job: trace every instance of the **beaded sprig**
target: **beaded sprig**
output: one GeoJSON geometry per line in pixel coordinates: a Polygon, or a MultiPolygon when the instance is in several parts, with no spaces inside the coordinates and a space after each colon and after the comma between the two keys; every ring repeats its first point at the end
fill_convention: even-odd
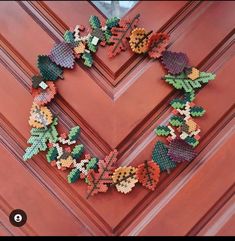
{"type": "Polygon", "coordinates": [[[89,20],[90,28],[85,34],[85,27],[77,24],[74,29],[65,31],[63,41],[55,44],[49,55],[38,55],[37,63],[40,74],[32,77],[32,90],[33,102],[30,114],[29,123],[31,127],[31,136],[27,143],[32,145],[27,148],[23,157],[25,161],[42,151],[47,151],[46,155],[47,161],[58,169],[64,171],[69,170],[68,177],[68,183],[73,183],[80,179],[84,179],[88,186],[87,198],[100,192],[106,192],[110,186],[115,186],[117,191],[125,194],[131,192],[137,183],[153,191],[157,188],[161,172],[165,171],[169,174],[172,169],[176,168],[177,164],[185,161],[189,162],[193,160],[197,154],[194,148],[199,144],[201,129],[194,119],[205,115],[203,107],[195,105],[195,91],[215,78],[215,74],[200,71],[195,67],[190,65],[186,53],[167,51],[170,38],[168,33],[148,31],[138,26],[140,14],[130,19],[109,18],[105,22],[101,22],[97,16],[91,16],[89,20]],[[172,100],[170,104],[174,112],[166,126],[158,126],[155,130],[156,135],[166,137],[168,144],[157,141],[152,152],[152,160],[147,160],[135,167],[129,166],[117,167],[117,150],[113,150],[102,160],[85,153],[83,144],[79,143],[80,127],[76,126],[70,129],[68,133],[59,133],[57,129],[58,118],[52,114],[48,105],[55,97],[56,93],[55,83],[59,78],[63,79],[63,69],[73,69],[76,62],[80,59],[88,68],[93,66],[93,55],[98,49],[99,45],[104,46],[108,45],[108,56],[112,58],[129,49],[134,53],[143,54],[154,60],[159,60],[168,73],[162,78],[176,89],[183,91],[183,97],[172,100]]]}

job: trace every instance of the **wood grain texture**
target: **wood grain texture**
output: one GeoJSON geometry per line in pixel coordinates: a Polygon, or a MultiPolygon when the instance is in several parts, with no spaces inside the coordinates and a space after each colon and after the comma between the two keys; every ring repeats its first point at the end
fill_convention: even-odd
{"type": "MultiPolygon", "coordinates": [[[[233,81],[235,58],[234,35],[235,14],[233,2],[140,1],[132,10],[127,13],[126,18],[141,12],[140,26],[157,31],[165,31],[171,34],[170,50],[186,52],[189,57],[190,62],[204,71],[211,71],[217,74],[216,79],[197,93],[196,103],[203,106],[208,113],[197,121],[203,130],[201,144],[196,148],[199,155],[193,162],[180,164],[170,175],[162,174],[156,192],[150,192],[138,185],[129,196],[118,193],[114,189],[90,199],[86,199],[86,187],[84,183],[67,184],[66,174],[49,166],[43,152],[25,164],[22,160],[23,151],[26,147],[30,129],[27,122],[32,101],[30,91],[31,77],[38,72],[36,65],[36,59],[38,54],[48,54],[54,42],[62,39],[63,32],[69,27],[73,28],[77,24],[87,25],[90,14],[105,18],[91,3],[83,1],[37,2],[0,2],[1,81],[0,96],[0,109],[1,163],[9,163],[0,169],[0,179],[5,184],[0,186],[0,235],[172,235],[234,235],[233,197],[234,177],[230,170],[234,169],[234,142],[235,86],[233,81]],[[28,224],[20,228],[15,228],[7,221],[10,209],[22,207],[30,217],[28,224]],[[10,175],[15,176],[8,181],[10,175]]],[[[57,82],[58,93],[57,99],[51,106],[52,112],[59,115],[60,122],[59,130],[67,130],[78,123],[82,129],[81,142],[85,144],[87,151],[102,158],[113,148],[119,149],[119,165],[136,165],[145,160],[151,158],[151,151],[157,139],[152,131],[156,126],[166,122],[172,113],[168,103],[180,94],[161,80],[165,72],[160,63],[127,51],[111,60],[107,57],[107,48],[99,48],[95,60],[94,68],[89,69],[78,63],[73,71],[65,70],[64,79],[57,82]]]]}

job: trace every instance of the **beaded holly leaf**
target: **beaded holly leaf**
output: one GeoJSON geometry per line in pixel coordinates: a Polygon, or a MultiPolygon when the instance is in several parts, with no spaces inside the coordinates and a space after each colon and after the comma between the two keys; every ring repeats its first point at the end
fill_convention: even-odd
{"type": "Polygon", "coordinates": [[[186,92],[190,92],[194,91],[194,90],[202,87],[202,84],[208,83],[210,80],[214,80],[216,75],[211,73],[204,72],[200,72],[199,77],[193,80],[190,79],[185,72],[182,72],[181,74],[174,76],[175,75],[170,75],[168,74],[164,76],[165,81],[170,84],[174,86],[177,89],[181,89],[185,91],[186,92]]]}
{"type": "Polygon", "coordinates": [[[65,68],[71,68],[71,70],[74,66],[75,57],[74,57],[72,48],[71,47],[68,43],[64,42],[59,42],[61,43],[56,43],[51,51],[50,55],[49,56],[52,61],[58,65],[65,68]]]}
{"type": "Polygon", "coordinates": [[[176,167],[176,164],[171,159],[168,155],[168,149],[165,145],[165,144],[160,141],[158,141],[155,145],[155,146],[152,153],[152,160],[158,164],[160,168],[161,172],[166,170],[168,174],[170,173],[170,169],[172,169],[176,167]]]}
{"type": "Polygon", "coordinates": [[[71,153],[73,158],[75,159],[79,159],[83,153],[84,149],[84,148],[83,144],[79,144],[77,145],[73,148],[73,149],[71,153]]]}
{"type": "Polygon", "coordinates": [[[69,132],[68,137],[69,141],[76,141],[78,138],[80,134],[81,130],[79,126],[76,126],[72,128],[71,129],[69,132]]]}
{"type": "Polygon", "coordinates": [[[165,66],[169,73],[175,75],[181,73],[188,65],[188,58],[186,54],[180,52],[180,53],[173,52],[169,51],[165,51],[162,53],[162,57],[161,60],[163,65],[165,66]]]}
{"type": "Polygon", "coordinates": [[[96,194],[100,192],[106,192],[108,189],[108,185],[106,184],[110,184],[112,183],[112,179],[113,165],[116,163],[117,159],[117,154],[118,154],[117,150],[113,150],[108,156],[106,156],[104,160],[99,160],[98,165],[98,169],[96,173],[94,170],[90,170],[88,173],[87,177],[88,183],[88,193],[87,198],[96,194]]]}
{"type": "Polygon", "coordinates": [[[148,53],[149,57],[155,59],[161,57],[163,52],[166,48],[169,43],[169,35],[165,33],[155,33],[151,35],[148,42],[148,53]]]}
{"type": "Polygon", "coordinates": [[[132,51],[139,54],[144,53],[148,51],[148,36],[153,32],[151,31],[147,33],[144,28],[135,28],[131,33],[129,42],[131,47],[132,51]]]}
{"type": "Polygon", "coordinates": [[[154,191],[159,181],[160,173],[160,169],[156,162],[152,161],[146,161],[138,166],[136,174],[139,181],[143,186],[153,191],[154,191]]]}
{"type": "Polygon", "coordinates": [[[35,128],[45,128],[52,123],[53,119],[53,116],[50,110],[46,107],[37,105],[38,104],[33,103],[32,107],[30,112],[29,125],[35,128]]]}
{"type": "Polygon", "coordinates": [[[129,166],[128,167],[124,166],[125,167],[120,167],[115,170],[112,176],[113,182],[113,183],[116,187],[117,191],[125,194],[129,193],[138,181],[136,174],[137,169],[135,167],[129,166]]]}
{"type": "Polygon", "coordinates": [[[67,177],[68,183],[73,183],[77,181],[80,177],[80,170],[76,168],[74,168],[69,174],[67,177]]]}
{"type": "Polygon", "coordinates": [[[86,60],[84,61],[84,65],[85,65],[89,67],[91,67],[93,63],[93,59],[91,54],[88,52],[84,52],[82,56],[82,59],[86,60]]]}
{"type": "Polygon", "coordinates": [[[55,126],[59,123],[58,122],[57,118],[55,118],[52,123],[51,125],[46,128],[39,128],[41,129],[36,128],[32,128],[30,132],[31,134],[31,136],[26,143],[31,144],[31,146],[27,148],[23,157],[24,162],[25,161],[29,159],[33,156],[39,153],[39,151],[45,151],[47,148],[47,144],[46,144],[48,140],[55,142],[58,140],[58,133],[55,126]]]}
{"type": "Polygon", "coordinates": [[[77,44],[76,43],[73,32],[72,32],[68,30],[66,30],[66,32],[64,34],[64,39],[66,43],[70,44],[71,47],[73,47],[77,44]]]}
{"type": "Polygon", "coordinates": [[[58,79],[59,78],[63,79],[62,72],[63,74],[63,70],[58,66],[54,63],[53,63],[49,57],[44,55],[39,55],[37,64],[41,74],[45,80],[49,80],[54,81],[58,79]]]}
{"type": "Polygon", "coordinates": [[[127,37],[128,38],[134,28],[136,27],[139,20],[140,14],[137,14],[134,18],[130,19],[124,19],[120,20],[119,25],[120,26],[114,27],[111,28],[112,35],[110,39],[111,46],[109,46],[108,52],[108,56],[111,57],[113,57],[120,53],[121,51],[125,51],[127,49],[128,45],[127,37]]]}
{"type": "Polygon", "coordinates": [[[32,95],[34,99],[33,102],[40,106],[49,103],[54,97],[56,93],[56,89],[55,85],[52,81],[48,81],[47,84],[48,88],[45,89],[45,90],[41,88],[33,89],[32,90],[32,95]]]}
{"type": "Polygon", "coordinates": [[[192,160],[197,156],[197,154],[193,148],[193,147],[183,140],[177,138],[173,140],[172,140],[169,145],[169,149],[168,154],[171,159],[175,162],[191,161],[192,160]]]}

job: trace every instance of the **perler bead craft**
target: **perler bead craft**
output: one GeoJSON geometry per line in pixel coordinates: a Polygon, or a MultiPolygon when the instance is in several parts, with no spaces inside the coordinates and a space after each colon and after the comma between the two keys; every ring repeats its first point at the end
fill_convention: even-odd
{"type": "Polygon", "coordinates": [[[108,189],[108,185],[106,184],[110,184],[112,183],[112,179],[113,165],[116,163],[117,159],[117,154],[118,154],[117,150],[113,150],[108,156],[106,156],[104,160],[99,160],[98,163],[98,169],[96,173],[93,169],[89,171],[87,176],[88,186],[88,193],[87,198],[96,194],[100,192],[106,192],[108,189]]]}
{"type": "Polygon", "coordinates": [[[133,52],[138,53],[143,53],[147,52],[148,48],[148,36],[153,32],[151,31],[147,33],[146,32],[144,28],[135,28],[131,33],[129,42],[130,44],[130,46],[133,52]]]}
{"type": "Polygon", "coordinates": [[[120,167],[115,170],[112,176],[113,182],[116,187],[117,191],[118,191],[125,194],[129,193],[138,181],[136,174],[137,169],[135,167],[127,166],[129,167],[123,166],[125,167],[120,167]]]}
{"type": "Polygon", "coordinates": [[[64,42],[59,43],[55,44],[49,56],[52,61],[58,65],[65,68],[73,68],[74,66],[74,62],[75,58],[73,54],[73,51],[70,45],[64,42]]]}
{"type": "Polygon", "coordinates": [[[180,53],[173,52],[169,51],[164,51],[162,55],[162,61],[163,65],[167,68],[168,72],[174,75],[181,73],[188,65],[188,58],[186,54],[180,52],[180,53]]]}
{"type": "Polygon", "coordinates": [[[199,70],[194,67],[193,67],[190,69],[190,73],[187,74],[187,77],[192,80],[196,80],[195,79],[199,78],[200,74],[199,70]]]}
{"type": "Polygon", "coordinates": [[[83,42],[79,42],[79,43],[74,49],[75,54],[81,54],[85,52],[85,48],[86,48],[85,44],[83,42]]]}
{"type": "Polygon", "coordinates": [[[61,164],[61,166],[67,168],[71,168],[72,167],[74,163],[74,160],[70,155],[68,156],[64,158],[63,159],[63,155],[60,160],[61,164]]]}
{"type": "Polygon", "coordinates": [[[168,149],[165,144],[159,141],[158,141],[155,146],[152,153],[152,160],[158,164],[160,168],[161,171],[165,171],[165,170],[169,173],[171,168],[172,169],[176,167],[175,161],[174,163],[168,155],[168,149]]]}
{"type": "Polygon", "coordinates": [[[30,126],[37,128],[46,128],[48,125],[52,123],[53,119],[52,113],[51,112],[47,107],[39,106],[38,105],[34,103],[32,106],[30,114],[29,122],[30,126]]]}
{"type": "Polygon", "coordinates": [[[40,87],[40,83],[43,82],[44,82],[44,78],[42,76],[38,75],[39,76],[33,76],[32,79],[32,87],[35,88],[39,88],[40,87]]]}
{"type": "Polygon", "coordinates": [[[155,33],[151,35],[148,42],[148,53],[149,57],[155,59],[161,57],[163,52],[166,48],[169,43],[169,35],[165,33],[155,33]]]}
{"type": "Polygon", "coordinates": [[[34,103],[35,103],[40,106],[49,103],[54,97],[56,93],[56,88],[53,82],[49,81],[47,83],[48,88],[44,90],[45,89],[36,88],[38,89],[32,89],[32,95],[34,98],[34,103]]]}
{"type": "Polygon", "coordinates": [[[138,179],[139,182],[145,187],[153,191],[156,189],[157,184],[159,181],[160,173],[160,169],[156,162],[152,161],[146,161],[138,166],[137,168],[136,175],[138,179]]]}
{"type": "Polygon", "coordinates": [[[173,140],[172,140],[169,145],[169,148],[168,155],[174,162],[178,162],[189,161],[193,160],[196,156],[197,155],[193,148],[193,147],[183,140],[182,140],[178,138],[173,140]]]}
{"type": "Polygon", "coordinates": [[[128,46],[128,42],[127,39],[131,33],[134,28],[136,27],[139,20],[140,14],[137,14],[134,18],[130,19],[124,19],[119,22],[119,26],[113,27],[112,27],[111,31],[112,35],[110,39],[110,43],[113,44],[109,47],[108,54],[109,57],[113,57],[121,52],[126,50],[128,46]]]}
{"type": "Polygon", "coordinates": [[[44,55],[39,55],[37,64],[41,74],[45,80],[49,80],[54,81],[58,79],[59,78],[63,79],[62,72],[63,74],[63,70],[58,66],[54,63],[53,63],[49,57],[44,55]]]}
{"type": "Polygon", "coordinates": [[[170,75],[168,74],[164,76],[164,78],[166,81],[168,83],[172,85],[177,89],[181,89],[188,93],[192,92],[196,89],[197,89],[201,88],[203,83],[207,83],[215,78],[215,75],[211,73],[201,72],[200,71],[200,75],[197,79],[193,80],[192,80],[188,78],[186,73],[183,72],[178,75],[170,75]]]}
{"type": "Polygon", "coordinates": [[[201,129],[193,118],[204,116],[205,110],[200,106],[196,106],[193,102],[196,96],[196,90],[216,77],[213,73],[200,72],[196,67],[190,66],[187,54],[168,51],[169,34],[160,32],[146,31],[141,27],[136,27],[139,21],[140,13],[130,19],[121,19],[114,17],[102,21],[96,16],[91,16],[89,20],[90,27],[82,34],[85,29],[83,25],[77,25],[73,31],[67,30],[64,34],[62,42],[55,44],[49,55],[38,55],[37,65],[40,73],[32,77],[32,85],[33,105],[30,112],[29,123],[32,127],[28,141],[29,146],[24,153],[23,160],[27,160],[42,151],[47,151],[46,156],[48,162],[62,171],[69,170],[67,178],[69,183],[73,183],[79,179],[83,179],[88,186],[88,193],[87,198],[101,192],[106,192],[110,186],[115,186],[119,192],[128,193],[132,190],[137,182],[148,189],[155,190],[159,179],[160,172],[166,171],[169,173],[171,169],[175,168],[177,162],[190,161],[197,155],[194,149],[199,143],[201,129]],[[113,57],[130,47],[133,53],[143,54],[141,59],[150,58],[154,60],[160,58],[160,61],[168,72],[164,77],[165,81],[178,90],[183,90],[184,96],[172,100],[170,104],[173,109],[168,124],[159,126],[155,129],[156,134],[165,138],[169,142],[168,146],[158,140],[152,152],[152,160],[142,162],[138,167],[116,167],[117,157],[117,150],[112,151],[104,160],[96,158],[84,153],[84,145],[77,143],[80,132],[79,126],[70,129],[69,133],[58,134],[56,127],[58,123],[57,119],[46,105],[50,103],[56,94],[55,81],[59,78],[63,79],[63,68],[72,69],[79,58],[88,67],[93,66],[93,54],[97,52],[99,46],[105,46],[106,44],[110,45],[108,49],[108,56],[113,57]]]}

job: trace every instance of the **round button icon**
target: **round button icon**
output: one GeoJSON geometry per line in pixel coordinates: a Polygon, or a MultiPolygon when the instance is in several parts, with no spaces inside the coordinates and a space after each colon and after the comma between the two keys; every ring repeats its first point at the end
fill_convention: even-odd
{"type": "Polygon", "coordinates": [[[27,216],[25,212],[23,210],[19,209],[16,209],[14,210],[10,213],[9,218],[10,223],[14,226],[19,227],[23,226],[26,222],[27,220],[27,216]]]}

